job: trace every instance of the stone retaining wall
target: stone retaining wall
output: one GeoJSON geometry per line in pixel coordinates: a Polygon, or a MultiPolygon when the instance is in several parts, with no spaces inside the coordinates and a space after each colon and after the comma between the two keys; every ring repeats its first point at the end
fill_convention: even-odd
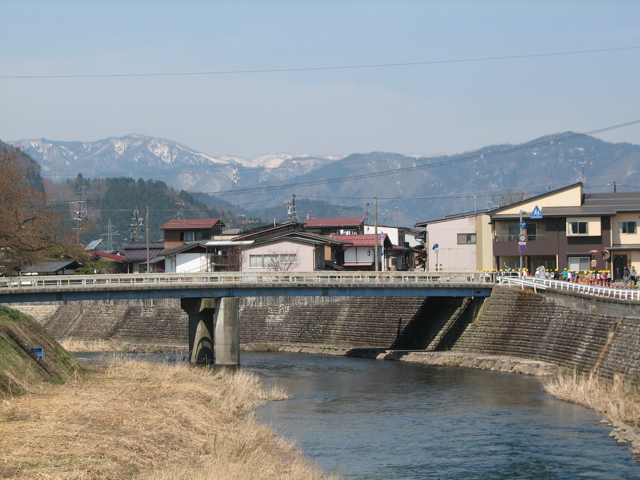
{"type": "Polygon", "coordinates": [[[575,310],[548,299],[545,295],[506,287],[496,287],[490,299],[486,302],[482,313],[478,320],[470,325],[455,343],[452,352],[516,356],[553,363],[563,367],[596,373],[610,380],[617,373],[622,373],[635,380],[640,373],[640,318],[636,317],[587,313],[575,310]]]}
{"type": "MultiPolygon", "coordinates": [[[[522,358],[595,373],[607,379],[621,373],[637,383],[640,376],[640,317],[620,314],[638,312],[640,307],[627,303],[574,296],[566,297],[556,293],[541,294],[505,287],[496,287],[489,299],[398,297],[379,298],[363,297],[267,297],[242,299],[240,303],[241,344],[283,345],[289,344],[340,345],[394,350],[450,351],[456,354],[472,354],[522,358]]],[[[188,338],[188,320],[177,299],[116,302],[69,302],[63,305],[22,306],[18,308],[36,318],[56,339],[113,340],[136,343],[187,345],[188,338]]]]}

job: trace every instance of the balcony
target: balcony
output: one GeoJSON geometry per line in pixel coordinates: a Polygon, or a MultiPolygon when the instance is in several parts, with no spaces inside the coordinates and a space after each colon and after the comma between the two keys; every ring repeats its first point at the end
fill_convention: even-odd
{"type": "MultiPolygon", "coordinates": [[[[496,235],[494,241],[497,242],[519,242],[519,235],[496,235]]],[[[533,235],[531,234],[526,234],[526,242],[536,242],[546,241],[546,235],[542,234],[533,235]]]]}

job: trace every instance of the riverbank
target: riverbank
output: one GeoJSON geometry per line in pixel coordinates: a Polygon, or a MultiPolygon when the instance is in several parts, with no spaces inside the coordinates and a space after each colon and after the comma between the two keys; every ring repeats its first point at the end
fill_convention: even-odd
{"type": "Polygon", "coordinates": [[[481,354],[446,352],[407,351],[376,348],[356,347],[329,345],[317,345],[285,343],[277,345],[255,344],[242,346],[242,350],[253,351],[278,351],[294,353],[303,353],[352,357],[418,363],[432,365],[464,367],[540,376],[552,376],[560,371],[558,366],[551,363],[508,356],[501,356],[481,354]]]}
{"type": "Polygon", "coordinates": [[[629,446],[635,459],[640,461],[640,389],[636,386],[627,383],[619,377],[613,382],[604,381],[587,375],[579,375],[575,372],[569,373],[565,372],[557,375],[545,382],[544,389],[554,397],[590,408],[605,416],[604,422],[611,426],[613,430],[610,436],[619,444],[629,446]]]}
{"type": "Polygon", "coordinates": [[[286,394],[276,388],[265,390],[255,375],[242,370],[218,370],[128,361],[115,357],[107,368],[90,370],[63,385],[46,385],[37,392],[6,399],[0,405],[0,478],[60,478],[83,479],[90,478],[193,479],[267,478],[288,479],[301,478],[318,479],[329,478],[318,468],[308,463],[294,446],[275,436],[272,430],[256,423],[253,411],[265,402],[287,398],[286,394]]]}

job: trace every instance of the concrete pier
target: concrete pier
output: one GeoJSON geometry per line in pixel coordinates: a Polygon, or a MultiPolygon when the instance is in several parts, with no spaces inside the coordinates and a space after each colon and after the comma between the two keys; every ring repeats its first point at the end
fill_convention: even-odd
{"type": "Polygon", "coordinates": [[[216,365],[240,365],[239,305],[239,299],[232,297],[216,298],[215,325],[215,343],[216,365]]]}
{"type": "Polygon", "coordinates": [[[190,362],[196,364],[210,364],[214,363],[214,344],[213,340],[214,326],[214,312],[216,312],[216,299],[210,298],[183,298],[181,301],[181,308],[188,314],[189,320],[189,342],[190,362]]]}

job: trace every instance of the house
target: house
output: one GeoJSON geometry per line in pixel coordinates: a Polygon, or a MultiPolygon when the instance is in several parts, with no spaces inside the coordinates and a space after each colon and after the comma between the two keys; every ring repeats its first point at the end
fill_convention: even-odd
{"type": "Polygon", "coordinates": [[[493,242],[491,226],[491,219],[487,213],[489,211],[484,211],[464,213],[419,223],[414,226],[425,228],[425,240],[424,244],[426,257],[425,270],[430,271],[465,272],[474,272],[478,270],[491,270],[495,267],[492,252],[493,242]]]}
{"type": "MultiPolygon", "coordinates": [[[[147,273],[147,243],[143,242],[129,242],[124,247],[125,261],[127,265],[127,273],[147,273]]],[[[149,242],[149,257],[151,269],[151,273],[163,273],[165,270],[165,263],[164,258],[161,254],[164,249],[164,242],[149,242]]]]}
{"type": "Polygon", "coordinates": [[[253,241],[211,240],[204,242],[192,242],[169,249],[163,250],[162,254],[165,258],[165,268],[168,273],[188,273],[211,272],[240,271],[242,267],[241,260],[241,248],[253,243],[253,241]]]}
{"type": "MultiPolygon", "coordinates": [[[[332,235],[331,238],[351,244],[345,246],[343,266],[346,270],[360,270],[373,271],[375,268],[375,252],[376,234],[358,234],[356,235],[332,235]]],[[[391,258],[395,256],[392,252],[393,247],[392,243],[387,234],[380,234],[378,237],[378,247],[380,254],[380,270],[391,270],[391,258]]]]}
{"type": "Polygon", "coordinates": [[[335,234],[340,235],[363,234],[365,233],[364,229],[365,217],[358,217],[354,218],[328,218],[308,219],[304,221],[304,226],[305,230],[319,235],[328,236],[335,234]]]}
{"type": "Polygon", "coordinates": [[[164,242],[165,248],[170,249],[174,248],[189,242],[203,242],[222,236],[222,231],[225,227],[224,223],[219,219],[173,219],[165,223],[161,228],[164,234],[164,242]]]}
{"type": "Polygon", "coordinates": [[[81,266],[76,260],[70,259],[63,260],[44,261],[27,267],[20,271],[20,275],[25,276],[36,275],[40,276],[51,275],[74,275],[76,267],[77,268],[81,266]]]}
{"type": "Polygon", "coordinates": [[[640,235],[637,228],[640,217],[640,192],[626,193],[584,193],[582,183],[577,183],[494,210],[490,214],[494,235],[493,250],[494,262],[501,267],[518,268],[520,264],[520,247],[524,247],[522,254],[523,267],[532,271],[543,265],[547,269],[583,271],[594,270],[610,270],[614,279],[621,279],[624,266],[640,268],[640,235]],[[521,211],[525,229],[520,228],[521,211]],[[534,210],[540,213],[536,218],[531,218],[534,210]]]}
{"type": "Polygon", "coordinates": [[[336,259],[344,255],[343,249],[349,242],[333,238],[300,231],[292,231],[259,238],[249,245],[242,248],[242,271],[248,272],[265,271],[276,271],[309,272],[337,268],[341,267],[340,262],[336,259]],[[326,248],[333,252],[328,262],[326,259],[326,248]]]}

